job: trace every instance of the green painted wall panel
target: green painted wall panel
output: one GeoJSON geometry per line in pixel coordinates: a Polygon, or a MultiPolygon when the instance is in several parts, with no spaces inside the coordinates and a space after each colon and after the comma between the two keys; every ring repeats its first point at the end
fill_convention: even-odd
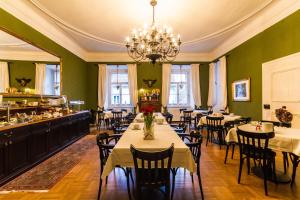
{"type": "Polygon", "coordinates": [[[32,80],[25,86],[28,88],[34,89],[35,87],[35,66],[32,61],[12,61],[14,62],[9,62],[9,73],[10,83],[10,87],[14,87],[18,89],[21,88],[19,84],[16,80],[16,78],[26,78],[26,79],[30,78],[32,80]]]}
{"type": "Polygon", "coordinates": [[[262,117],[262,63],[292,54],[300,51],[300,10],[291,15],[242,44],[228,53],[227,62],[228,91],[229,107],[231,112],[245,116],[249,116],[259,121],[262,117]],[[233,102],[232,100],[231,83],[236,80],[251,77],[251,102],[233,102]]]}
{"type": "Polygon", "coordinates": [[[3,29],[33,44],[41,48],[46,50],[51,53],[60,57],[62,62],[62,94],[67,95],[69,99],[76,99],[87,100],[87,93],[86,95],[87,87],[86,81],[87,77],[87,71],[86,69],[87,63],[81,59],[53,41],[44,35],[34,29],[0,8],[0,29],[3,29]]]}

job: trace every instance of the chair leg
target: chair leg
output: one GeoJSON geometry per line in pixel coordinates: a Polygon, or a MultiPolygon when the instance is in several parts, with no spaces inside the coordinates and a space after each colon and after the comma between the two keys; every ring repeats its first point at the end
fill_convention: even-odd
{"type": "Polygon", "coordinates": [[[250,158],[248,157],[246,158],[247,162],[247,164],[248,176],[250,173],[250,158]]]}
{"type": "Polygon", "coordinates": [[[282,152],[283,156],[283,162],[284,170],[284,174],[286,174],[287,170],[287,152],[282,152]]]}
{"type": "Polygon", "coordinates": [[[266,161],[264,158],[263,163],[263,169],[264,183],[265,195],[268,196],[267,180],[267,172],[268,174],[267,169],[266,161]]]}
{"type": "Polygon", "coordinates": [[[100,200],[101,193],[102,183],[101,174],[100,176],[99,187],[98,191],[97,200],[100,200]]]}
{"type": "Polygon", "coordinates": [[[232,147],[232,154],[231,159],[233,159],[235,147],[235,144],[233,142],[232,147]]]}
{"type": "Polygon", "coordinates": [[[130,171],[127,167],[125,170],[125,174],[127,182],[127,193],[128,191],[129,200],[131,200],[130,186],[129,177],[129,172],[130,174],[129,170],[130,171]]]}
{"type": "Polygon", "coordinates": [[[191,176],[192,183],[194,183],[193,174],[191,172],[190,176],[191,176]]]}
{"type": "Polygon", "coordinates": [[[171,200],[173,199],[175,186],[175,177],[178,169],[179,168],[175,169],[176,168],[172,169],[172,187],[171,196],[171,200]]]}
{"type": "Polygon", "coordinates": [[[226,164],[228,153],[230,144],[227,144],[226,148],[226,152],[225,157],[224,164],[226,164]]]}
{"type": "Polygon", "coordinates": [[[207,147],[208,143],[210,137],[210,133],[207,129],[207,133],[206,144],[207,147]]]}
{"type": "Polygon", "coordinates": [[[296,171],[299,163],[300,162],[299,158],[300,157],[295,155],[295,154],[290,154],[290,155],[292,159],[292,163],[293,167],[292,176],[291,185],[290,183],[291,187],[292,187],[294,183],[296,175],[296,171]]]}
{"type": "Polygon", "coordinates": [[[108,180],[108,176],[106,176],[106,180],[105,184],[107,184],[108,180]]]}
{"type": "Polygon", "coordinates": [[[201,176],[199,166],[197,166],[197,173],[199,185],[201,194],[201,199],[204,200],[204,197],[202,185],[201,176]]]}
{"type": "Polygon", "coordinates": [[[241,176],[243,164],[243,159],[244,158],[240,157],[240,164],[239,169],[238,180],[238,184],[240,184],[241,176]]]}

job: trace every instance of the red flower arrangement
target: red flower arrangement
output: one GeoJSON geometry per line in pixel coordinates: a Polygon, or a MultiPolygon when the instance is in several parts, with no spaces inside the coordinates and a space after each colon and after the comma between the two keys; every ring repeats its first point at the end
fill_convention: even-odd
{"type": "Polygon", "coordinates": [[[148,106],[142,109],[141,110],[142,114],[143,112],[145,127],[146,125],[146,129],[150,129],[152,124],[154,120],[154,118],[153,114],[154,108],[152,106],[148,106]]]}

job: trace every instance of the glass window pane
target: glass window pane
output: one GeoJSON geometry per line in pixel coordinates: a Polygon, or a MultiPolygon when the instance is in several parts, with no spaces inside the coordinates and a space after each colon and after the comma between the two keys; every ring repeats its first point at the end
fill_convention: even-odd
{"type": "Polygon", "coordinates": [[[120,94],[120,87],[119,89],[117,84],[112,84],[111,87],[111,92],[112,96],[114,94],[120,94]]]}
{"type": "Polygon", "coordinates": [[[130,104],[130,96],[128,95],[122,95],[122,104],[126,105],[130,104]]]}
{"type": "Polygon", "coordinates": [[[172,95],[177,94],[177,84],[171,84],[170,87],[170,94],[174,94],[172,95]]]}
{"type": "Polygon", "coordinates": [[[169,104],[172,105],[176,105],[177,103],[177,95],[170,95],[169,98],[169,104]]]}
{"type": "Polygon", "coordinates": [[[111,104],[113,105],[120,104],[120,95],[112,95],[111,98],[111,104]]]}
{"type": "Polygon", "coordinates": [[[122,94],[128,94],[129,96],[129,91],[128,84],[122,84],[121,88],[122,86],[122,94]]]}

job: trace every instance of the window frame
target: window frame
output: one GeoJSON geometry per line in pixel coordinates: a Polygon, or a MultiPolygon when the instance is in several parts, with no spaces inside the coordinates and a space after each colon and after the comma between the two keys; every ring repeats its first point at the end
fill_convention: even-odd
{"type": "Polygon", "coordinates": [[[176,64],[175,63],[172,67],[170,77],[170,87],[168,99],[168,107],[176,108],[189,107],[190,107],[190,101],[191,93],[190,89],[191,85],[191,66],[188,64],[180,65],[176,64]],[[180,104],[179,102],[180,90],[179,88],[180,82],[172,82],[171,77],[172,74],[186,74],[186,81],[183,83],[186,84],[187,92],[187,103],[185,104],[180,104]],[[172,84],[176,84],[177,86],[177,93],[176,91],[177,99],[177,103],[175,104],[170,104],[170,98],[171,86],[172,84]],[[181,65],[181,70],[180,71],[180,67],[181,65]]]}
{"type": "Polygon", "coordinates": [[[107,65],[108,67],[108,98],[108,107],[111,108],[125,108],[132,107],[130,96],[129,85],[129,80],[126,82],[122,82],[118,81],[119,87],[120,85],[119,92],[120,100],[120,104],[112,104],[111,97],[112,99],[112,85],[117,84],[117,82],[113,82],[112,83],[111,78],[113,74],[117,74],[117,70],[119,75],[122,74],[126,74],[128,78],[128,66],[126,65],[107,65]],[[122,85],[126,85],[128,86],[129,104],[122,104],[122,95],[123,97],[122,90],[122,85]],[[119,67],[118,71],[117,68],[117,67],[119,67]],[[126,67],[126,69],[123,68],[126,67]],[[121,66],[121,70],[120,68],[121,66]]]}

